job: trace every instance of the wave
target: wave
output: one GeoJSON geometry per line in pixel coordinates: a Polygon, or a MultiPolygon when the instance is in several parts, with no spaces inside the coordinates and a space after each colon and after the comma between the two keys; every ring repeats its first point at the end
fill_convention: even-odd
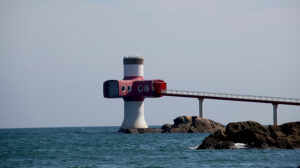
{"type": "Polygon", "coordinates": [[[191,150],[195,150],[199,147],[197,146],[193,146],[191,147],[187,147],[191,150]]]}
{"type": "Polygon", "coordinates": [[[247,148],[247,145],[243,143],[234,143],[234,147],[232,148],[237,149],[243,149],[247,148]]]}

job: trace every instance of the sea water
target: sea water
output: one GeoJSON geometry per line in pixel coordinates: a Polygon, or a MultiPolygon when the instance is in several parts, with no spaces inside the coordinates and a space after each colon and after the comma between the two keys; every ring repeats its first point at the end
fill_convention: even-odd
{"type": "Polygon", "coordinates": [[[210,134],[204,133],[197,133],[191,134],[187,133],[179,134],[128,134],[118,133],[118,127],[75,127],[71,128],[44,128],[10,129],[0,129],[0,167],[83,167],[105,167],[109,168],[118,167],[273,167],[296,167],[300,165],[300,149],[288,150],[282,150],[278,149],[274,150],[248,149],[220,150],[196,150],[197,146],[200,145],[204,138],[210,134]]]}

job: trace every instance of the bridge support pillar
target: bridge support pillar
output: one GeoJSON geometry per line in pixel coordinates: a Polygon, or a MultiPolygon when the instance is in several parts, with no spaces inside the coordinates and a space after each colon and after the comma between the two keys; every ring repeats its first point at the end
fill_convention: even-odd
{"type": "Polygon", "coordinates": [[[203,118],[203,104],[204,98],[198,98],[199,100],[199,117],[203,118]]]}
{"type": "Polygon", "coordinates": [[[277,110],[278,104],[273,103],[272,106],[273,104],[273,124],[276,125],[277,125],[277,110]]]}

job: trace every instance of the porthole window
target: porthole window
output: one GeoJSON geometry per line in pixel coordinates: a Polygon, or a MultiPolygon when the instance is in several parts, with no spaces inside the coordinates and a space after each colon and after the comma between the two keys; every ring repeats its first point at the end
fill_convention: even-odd
{"type": "Polygon", "coordinates": [[[141,85],[138,86],[138,91],[141,92],[143,91],[143,86],[141,85]]]}
{"type": "Polygon", "coordinates": [[[121,87],[122,92],[125,92],[126,91],[126,87],[124,86],[121,87]]]}
{"type": "Polygon", "coordinates": [[[145,92],[149,92],[149,88],[150,90],[149,85],[145,85],[144,88],[144,90],[145,92]]]}
{"type": "Polygon", "coordinates": [[[127,86],[128,93],[129,92],[131,92],[131,86],[127,86]]]}

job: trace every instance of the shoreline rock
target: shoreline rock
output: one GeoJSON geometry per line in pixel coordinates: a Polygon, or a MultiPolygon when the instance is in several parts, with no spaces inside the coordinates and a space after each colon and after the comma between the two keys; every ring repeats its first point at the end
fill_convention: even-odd
{"type": "Polygon", "coordinates": [[[153,128],[129,128],[127,129],[121,129],[118,131],[123,133],[130,134],[137,134],[152,133],[161,133],[162,131],[161,129],[153,128]]]}
{"type": "Polygon", "coordinates": [[[181,116],[174,119],[174,123],[173,125],[169,124],[166,124],[161,127],[162,131],[162,133],[202,133],[209,132],[211,133],[216,131],[220,129],[221,130],[225,130],[225,127],[221,124],[212,120],[199,117],[200,116],[181,116]]]}
{"type": "Polygon", "coordinates": [[[153,133],[204,133],[209,132],[211,133],[216,131],[220,129],[224,131],[225,127],[221,124],[212,120],[207,119],[196,116],[179,116],[173,120],[174,124],[173,125],[169,124],[165,124],[160,128],[162,129],[154,128],[136,128],[120,129],[119,132],[130,134],[134,134],[153,133]]]}
{"type": "Polygon", "coordinates": [[[291,149],[300,148],[300,122],[291,122],[283,124],[279,126],[269,125],[271,126],[266,127],[254,121],[247,121],[244,122],[229,123],[224,132],[223,130],[219,130],[205,138],[202,143],[197,149],[235,149],[234,145],[237,143],[242,143],[246,145],[246,147],[252,148],[265,149],[272,149],[276,148],[281,149],[291,149]]]}

